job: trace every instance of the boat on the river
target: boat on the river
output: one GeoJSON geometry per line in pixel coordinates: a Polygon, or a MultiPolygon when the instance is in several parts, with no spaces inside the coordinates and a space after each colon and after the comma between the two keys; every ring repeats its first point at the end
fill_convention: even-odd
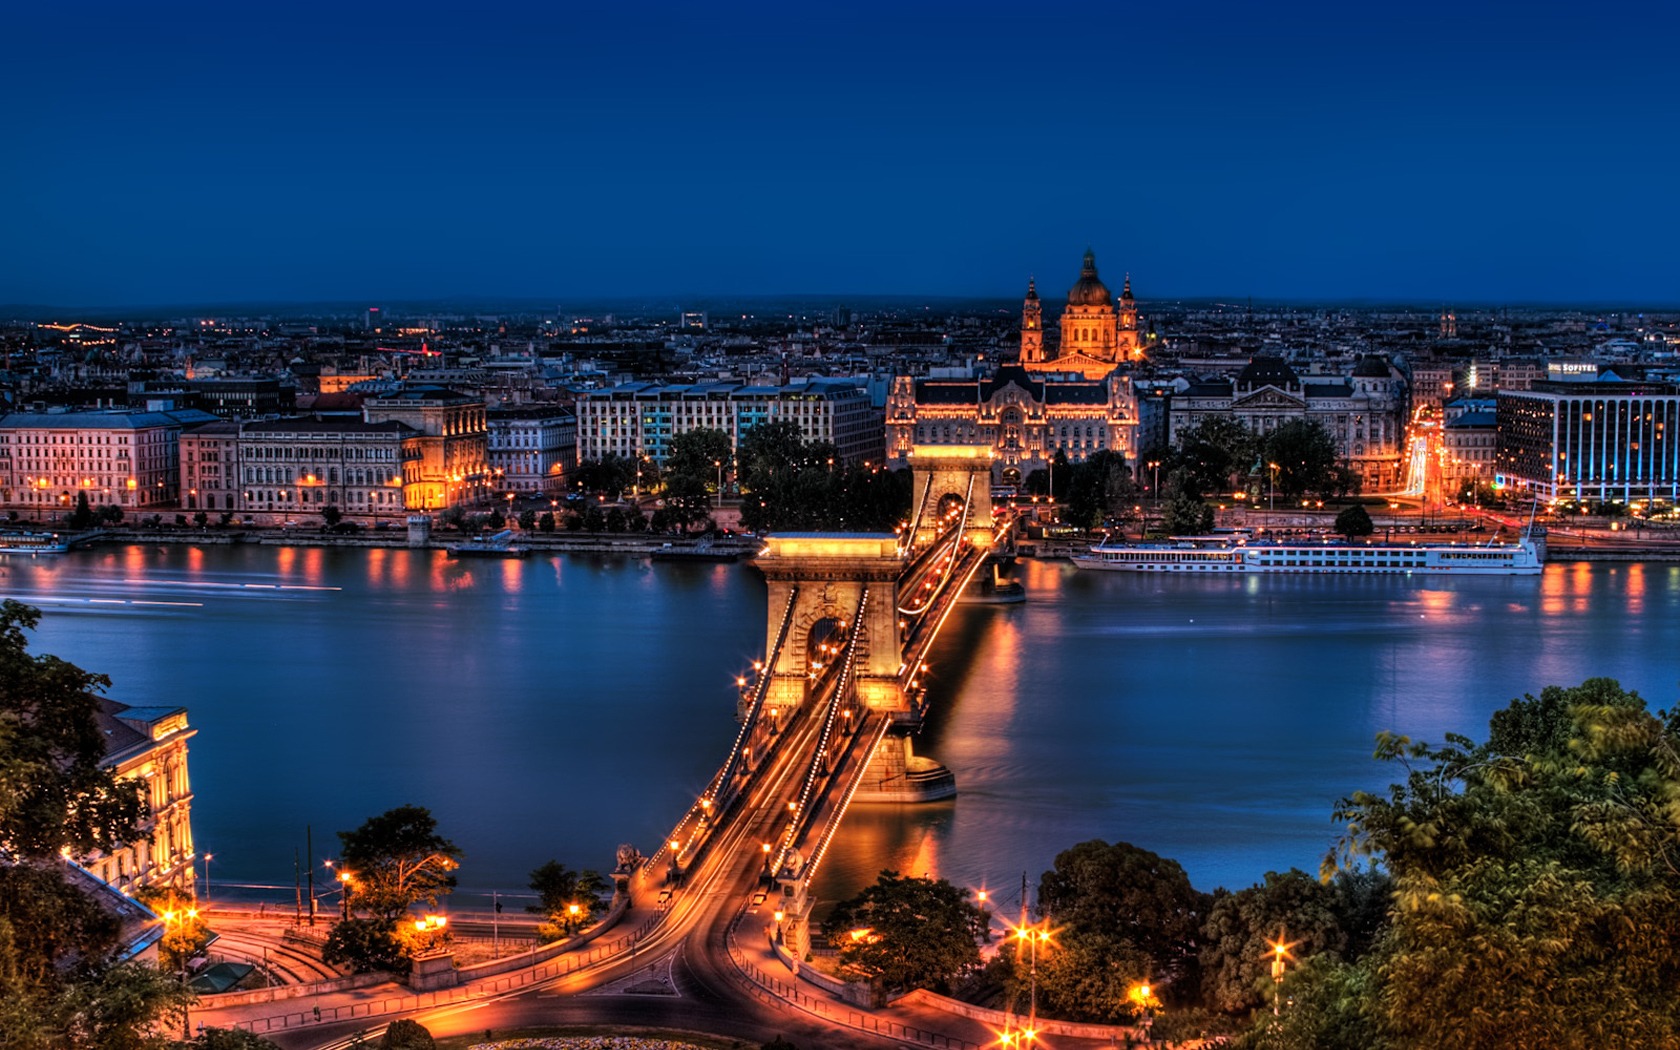
{"type": "Polygon", "coordinates": [[[482,539],[468,540],[448,547],[451,558],[474,557],[507,558],[524,557],[530,553],[530,548],[514,541],[512,532],[506,530],[482,539]]]}
{"type": "Polygon", "coordinates": [[[0,535],[0,553],[31,554],[29,555],[64,553],[70,549],[68,542],[55,533],[37,533],[25,532],[0,535]]]}
{"type": "Polygon", "coordinates": [[[691,542],[667,542],[649,552],[653,561],[690,561],[724,563],[737,562],[742,552],[736,548],[716,545],[710,537],[691,542]]]}
{"type": "Polygon", "coordinates": [[[1162,573],[1314,573],[1468,575],[1537,575],[1544,570],[1543,544],[1531,534],[1509,543],[1384,543],[1362,544],[1343,541],[1279,541],[1264,537],[1237,534],[1183,537],[1160,542],[1118,543],[1103,542],[1071,560],[1082,569],[1162,573]]]}

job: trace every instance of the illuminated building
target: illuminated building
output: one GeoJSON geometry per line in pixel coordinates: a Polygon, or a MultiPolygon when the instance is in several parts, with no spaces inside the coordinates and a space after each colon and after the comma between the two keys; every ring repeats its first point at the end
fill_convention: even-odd
{"type": "Polygon", "coordinates": [[[134,839],[108,854],[96,851],[79,860],[85,869],[126,893],[148,885],[170,884],[190,891],[194,881],[194,849],[190,817],[192,796],[187,759],[187,741],[197,732],[189,726],[185,708],[129,706],[100,696],[98,721],[105,740],[105,763],[121,778],[140,778],[147,810],[134,839]]]}
{"type": "Polygon", "coordinates": [[[577,400],[577,453],[580,461],[597,461],[609,455],[645,460],[663,467],[673,437],[699,428],[726,432],[736,450],[744,433],[762,423],[791,422],[799,427],[804,440],[830,442],[847,463],[879,459],[882,452],[881,415],[866,389],[849,380],[814,379],[784,386],[720,382],[693,384],[632,383],[593,392],[577,400]]]}
{"type": "Polygon", "coordinates": [[[1680,500],[1680,441],[1674,434],[1680,426],[1680,386],[1596,379],[1570,382],[1541,381],[1526,391],[1500,391],[1496,411],[1499,439],[1495,481],[1546,500],[1630,501],[1653,498],[1680,500]]]}
{"type": "Polygon", "coordinates": [[[1145,341],[1138,331],[1138,317],[1128,275],[1117,303],[1098,275],[1093,252],[1086,250],[1080,276],[1071,289],[1060,319],[1058,345],[1053,351],[1044,342],[1043,311],[1034,281],[1030,281],[1023,307],[1020,364],[1031,373],[1077,373],[1091,381],[1107,376],[1119,364],[1142,359],[1145,341]]]}
{"type": "Polygon", "coordinates": [[[577,417],[571,409],[555,406],[489,410],[486,417],[489,466],[499,492],[560,495],[564,493],[567,478],[577,461],[577,417]]]}
{"type": "Polygon", "coordinates": [[[129,510],[175,505],[179,495],[178,439],[184,428],[212,421],[216,417],[194,410],[163,412],[78,412],[10,413],[0,416],[0,505],[25,511],[61,513],[75,509],[78,494],[85,493],[91,507],[113,505],[129,510]]]}
{"type": "MultiPolygon", "coordinates": [[[[422,435],[401,422],[367,423],[356,420],[272,420],[260,423],[244,423],[237,438],[232,465],[201,462],[195,467],[186,454],[217,455],[221,452],[197,445],[198,432],[184,437],[181,470],[185,476],[203,479],[197,496],[208,504],[219,495],[225,510],[229,496],[235,501],[234,511],[264,516],[265,522],[286,521],[296,514],[316,514],[331,506],[347,517],[399,517],[408,509],[402,473],[422,456],[422,435]],[[216,482],[230,471],[239,483],[232,493],[216,482]]],[[[204,444],[225,444],[228,436],[213,424],[202,437],[204,444]]]]}
{"type": "Polygon", "coordinates": [[[914,379],[903,375],[893,380],[887,407],[888,463],[896,467],[908,465],[908,454],[915,445],[990,445],[995,451],[992,480],[1003,485],[1017,485],[1035,470],[1047,468],[1059,451],[1075,464],[1104,449],[1125,455],[1134,468],[1137,409],[1130,376],[1110,368],[1103,379],[1031,372],[1023,365],[1005,365],[986,377],[914,379]]]}
{"type": "Polygon", "coordinates": [[[1168,439],[1176,447],[1186,433],[1211,416],[1233,419],[1262,437],[1287,422],[1299,420],[1320,423],[1335,441],[1339,457],[1363,479],[1366,489],[1383,490],[1400,487],[1406,384],[1399,372],[1383,357],[1363,357],[1348,376],[1299,376],[1282,357],[1256,356],[1234,378],[1197,382],[1171,399],[1168,439]]]}
{"type": "Polygon", "coordinates": [[[365,400],[364,417],[368,423],[400,422],[420,435],[412,456],[402,463],[402,473],[406,507],[419,510],[439,510],[477,504],[490,498],[486,409],[482,399],[439,387],[419,386],[365,400]]]}

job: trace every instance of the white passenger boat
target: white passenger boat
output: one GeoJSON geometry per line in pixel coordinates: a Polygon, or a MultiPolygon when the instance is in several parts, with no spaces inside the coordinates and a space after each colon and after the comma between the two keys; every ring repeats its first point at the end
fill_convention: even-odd
{"type": "Polygon", "coordinates": [[[1099,544],[1071,559],[1082,569],[1185,574],[1232,573],[1315,573],[1473,575],[1537,575],[1544,570],[1544,556],[1541,544],[1529,535],[1511,543],[1467,544],[1460,543],[1360,544],[1341,542],[1282,542],[1245,536],[1187,537],[1160,542],[1099,544]]]}
{"type": "Polygon", "coordinates": [[[29,555],[64,553],[70,549],[68,543],[57,534],[24,532],[18,533],[0,534],[0,553],[31,554],[29,555]]]}

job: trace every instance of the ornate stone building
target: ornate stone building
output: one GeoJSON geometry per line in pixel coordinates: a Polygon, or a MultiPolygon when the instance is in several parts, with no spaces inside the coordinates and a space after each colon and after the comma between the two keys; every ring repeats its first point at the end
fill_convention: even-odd
{"type": "Polygon", "coordinates": [[[1113,370],[1096,380],[1028,371],[1024,366],[1011,364],[999,367],[992,376],[960,379],[895,377],[890,391],[887,409],[888,463],[895,467],[908,466],[908,454],[915,445],[990,445],[994,450],[993,481],[1004,486],[1017,485],[1034,470],[1047,468],[1058,452],[1064,452],[1068,460],[1079,463],[1101,449],[1119,452],[1135,465],[1137,409],[1130,376],[1113,370]]]}
{"type": "Polygon", "coordinates": [[[1077,373],[1090,380],[1105,378],[1119,364],[1142,359],[1145,342],[1138,329],[1138,314],[1127,275],[1118,304],[1098,276],[1093,251],[1086,250],[1080,276],[1071,289],[1059,323],[1059,344],[1053,353],[1044,343],[1043,312],[1034,281],[1030,281],[1023,309],[1020,362],[1025,369],[1037,373],[1077,373]]]}
{"type": "Polygon", "coordinates": [[[149,810],[133,841],[108,854],[97,851],[81,860],[82,866],[107,883],[127,893],[148,885],[169,884],[190,891],[194,884],[194,849],[190,816],[192,794],[187,761],[187,742],[197,731],[189,727],[185,708],[129,706],[100,696],[99,722],[106,740],[105,762],[121,778],[140,778],[149,810]]]}
{"type": "Polygon", "coordinates": [[[1406,396],[1406,381],[1393,365],[1381,357],[1363,357],[1348,376],[1299,376],[1282,357],[1257,356],[1234,378],[1196,382],[1173,397],[1170,407],[1168,441],[1176,447],[1183,435],[1209,416],[1233,418],[1255,433],[1265,435],[1290,420],[1301,419],[1322,424],[1335,440],[1342,459],[1362,477],[1366,490],[1381,491],[1399,488],[1402,479],[1406,396]]]}

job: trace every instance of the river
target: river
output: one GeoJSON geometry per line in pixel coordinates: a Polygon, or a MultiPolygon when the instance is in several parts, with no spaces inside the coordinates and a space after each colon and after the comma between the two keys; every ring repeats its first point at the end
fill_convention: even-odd
{"type": "MultiPolygon", "coordinates": [[[[261,547],[133,546],[0,561],[0,592],[44,609],[33,646],[112,677],[111,696],[131,705],[185,705],[198,732],[190,747],[197,848],[213,853],[212,892],[291,894],[294,855],[312,826],[316,861],[337,855],[336,833],[400,803],[426,805],[464,852],[460,897],[525,891],[528,871],[549,859],[606,869],[620,841],[651,850],[717,767],[734,735],[734,678],[759,657],[765,631],[765,586],[750,565],[655,565],[638,558],[552,554],[511,561],[450,561],[442,552],[261,547]]],[[[933,714],[915,746],[954,770],[960,795],[946,804],[854,808],[821,871],[816,892],[830,900],[860,887],[884,867],[992,888],[1006,905],[1025,870],[1035,882],[1060,849],[1091,838],[1125,839],[1182,862],[1198,888],[1247,886],[1268,870],[1315,867],[1338,834],[1330,810],[1350,790],[1383,788],[1396,773],[1371,760],[1373,736],[1385,728],[1436,741],[1449,731],[1483,737],[1489,713],[1527,691],[1614,676],[1658,707],[1672,706],[1680,635],[1680,566],[1557,564],[1540,577],[1269,576],[1189,579],[1078,571],[1066,562],[1022,562],[1028,604],[960,607],[931,656],[933,714]]]]}

